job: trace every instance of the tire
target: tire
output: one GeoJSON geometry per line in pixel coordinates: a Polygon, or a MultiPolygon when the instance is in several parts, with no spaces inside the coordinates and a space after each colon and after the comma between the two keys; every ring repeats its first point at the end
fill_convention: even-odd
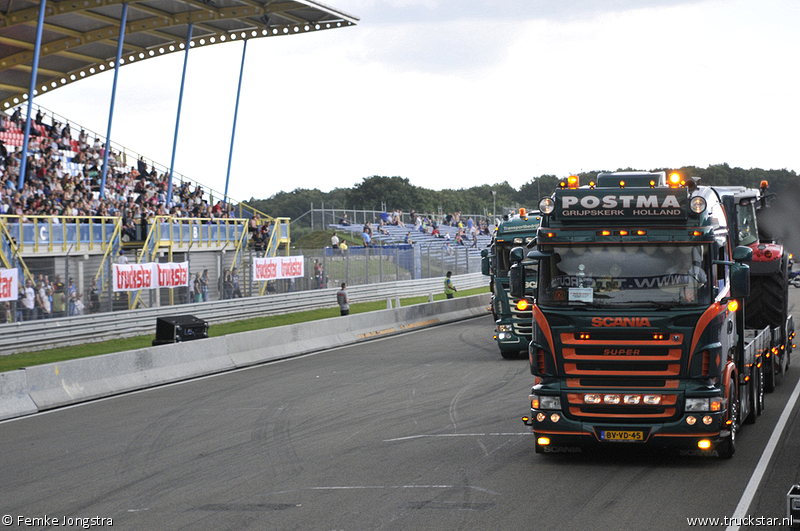
{"type": "Polygon", "coordinates": [[[764,385],[763,364],[762,367],[757,369],[748,387],[750,399],[750,410],[747,416],[744,420],[744,424],[755,424],[757,417],[761,415],[764,409],[764,385]]]}
{"type": "Polygon", "coordinates": [[[746,328],[762,329],[767,326],[774,327],[779,327],[783,330],[785,326],[788,313],[788,287],[786,263],[784,258],[781,271],[766,275],[757,275],[751,276],[751,286],[750,295],[745,302],[745,310],[746,328]]]}
{"type": "Polygon", "coordinates": [[[756,403],[756,411],[759,416],[764,412],[765,408],[765,400],[764,377],[764,373],[763,362],[762,365],[758,370],[757,375],[756,374],[758,385],[757,384],[756,403]]]}
{"type": "Polygon", "coordinates": [[[528,359],[528,351],[501,351],[501,356],[505,359],[528,359]]]}
{"type": "Polygon", "coordinates": [[[739,408],[736,379],[732,377],[729,385],[728,396],[728,418],[733,421],[730,427],[730,435],[718,445],[719,452],[719,456],[724,459],[728,459],[732,458],[736,451],[736,434],[738,430],[738,422],[739,408]]]}

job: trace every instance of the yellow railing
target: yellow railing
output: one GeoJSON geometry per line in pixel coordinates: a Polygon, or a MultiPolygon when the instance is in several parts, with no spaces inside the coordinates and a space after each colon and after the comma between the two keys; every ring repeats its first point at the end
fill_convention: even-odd
{"type": "MultiPolygon", "coordinates": [[[[136,263],[144,263],[152,261],[154,256],[160,248],[164,247],[168,248],[171,262],[173,247],[192,247],[196,244],[198,248],[209,247],[224,248],[231,244],[235,245],[234,263],[247,238],[247,220],[236,218],[177,218],[169,216],[156,216],[150,225],[147,236],[137,257],[136,263]]],[[[141,290],[129,304],[130,309],[136,308],[141,302],[141,290]]],[[[170,297],[172,301],[173,293],[170,289],[170,297]]]]}
{"type": "MultiPolygon", "coordinates": [[[[267,244],[263,257],[276,256],[281,245],[284,244],[286,256],[289,256],[289,245],[291,240],[290,235],[290,218],[276,218],[272,230],[272,235],[267,244]]],[[[263,296],[266,290],[267,282],[260,282],[259,294],[263,296]]]]}
{"type": "Polygon", "coordinates": [[[92,251],[96,249],[105,250],[107,242],[112,241],[111,236],[122,222],[120,217],[80,216],[31,216],[1,215],[0,219],[7,228],[9,233],[16,234],[20,253],[25,252],[67,252],[73,245],[75,251],[85,250],[92,251]]]}
{"type": "MultiPolygon", "coordinates": [[[[9,232],[6,225],[5,219],[0,219],[0,237],[4,238],[12,254],[11,258],[16,257],[18,260],[23,270],[24,276],[27,279],[34,280],[24,261],[20,253],[19,245],[16,245],[14,238],[9,232]]],[[[4,252],[0,252],[0,259],[7,269],[11,269],[15,267],[13,263],[9,259],[4,252]]],[[[2,249],[6,249],[4,245],[2,249]]]]}

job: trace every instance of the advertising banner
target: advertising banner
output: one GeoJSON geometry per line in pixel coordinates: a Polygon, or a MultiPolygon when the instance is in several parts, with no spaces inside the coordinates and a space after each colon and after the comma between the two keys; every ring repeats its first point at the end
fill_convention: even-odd
{"type": "Polygon", "coordinates": [[[253,265],[253,277],[255,281],[268,281],[280,279],[304,277],[304,256],[294,256],[289,257],[255,258],[253,265]]]}
{"type": "Polygon", "coordinates": [[[0,301],[8,301],[17,300],[18,296],[18,269],[0,269],[0,301]]]}
{"type": "Polygon", "coordinates": [[[135,291],[145,289],[170,288],[189,286],[188,262],[180,263],[156,263],[134,264],[113,264],[113,291],[135,291]]]}

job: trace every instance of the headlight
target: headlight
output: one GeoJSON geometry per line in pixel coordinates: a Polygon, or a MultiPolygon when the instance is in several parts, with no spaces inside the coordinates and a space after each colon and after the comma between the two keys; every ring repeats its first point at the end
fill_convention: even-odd
{"type": "Polygon", "coordinates": [[[687,398],[685,404],[685,412],[700,412],[709,411],[709,399],[705,398],[687,398]]]}
{"type": "Polygon", "coordinates": [[[686,398],[685,407],[685,412],[720,412],[723,408],[723,399],[720,397],[715,397],[711,398],[686,398]]]}
{"type": "Polygon", "coordinates": [[[552,396],[530,395],[531,403],[533,409],[548,409],[561,410],[560,397],[556,396],[552,396]]]}
{"type": "Polygon", "coordinates": [[[498,326],[498,331],[501,332],[510,332],[513,330],[512,325],[503,324],[498,326]]]}

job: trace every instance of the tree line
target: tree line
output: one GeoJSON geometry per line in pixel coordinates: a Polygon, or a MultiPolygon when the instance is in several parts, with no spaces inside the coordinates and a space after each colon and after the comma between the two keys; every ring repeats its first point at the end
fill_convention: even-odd
{"type": "MultiPolygon", "coordinates": [[[[517,205],[532,209],[536,208],[540,199],[550,195],[562,178],[554,175],[543,175],[533,178],[517,190],[506,181],[456,190],[452,189],[434,190],[413,185],[404,177],[371,176],[363,178],[362,182],[351,188],[336,188],[329,192],[323,192],[318,189],[308,189],[298,188],[290,192],[280,192],[266,199],[250,199],[246,204],[270,216],[297,219],[308,211],[310,207],[330,209],[381,210],[383,206],[390,211],[397,209],[407,212],[413,209],[419,212],[437,212],[450,213],[458,211],[475,214],[493,210],[493,201],[499,214],[504,207],[517,205]]],[[[743,169],[723,163],[702,168],[691,166],[679,168],[658,168],[649,171],[679,171],[682,175],[699,178],[698,185],[736,185],[757,189],[763,180],[769,181],[770,191],[778,195],[779,200],[787,209],[796,205],[797,174],[792,170],[743,169]]],[[[596,177],[599,171],[580,173],[581,183],[585,184],[596,177]]],[[[629,168],[615,171],[634,171],[629,168]]]]}

